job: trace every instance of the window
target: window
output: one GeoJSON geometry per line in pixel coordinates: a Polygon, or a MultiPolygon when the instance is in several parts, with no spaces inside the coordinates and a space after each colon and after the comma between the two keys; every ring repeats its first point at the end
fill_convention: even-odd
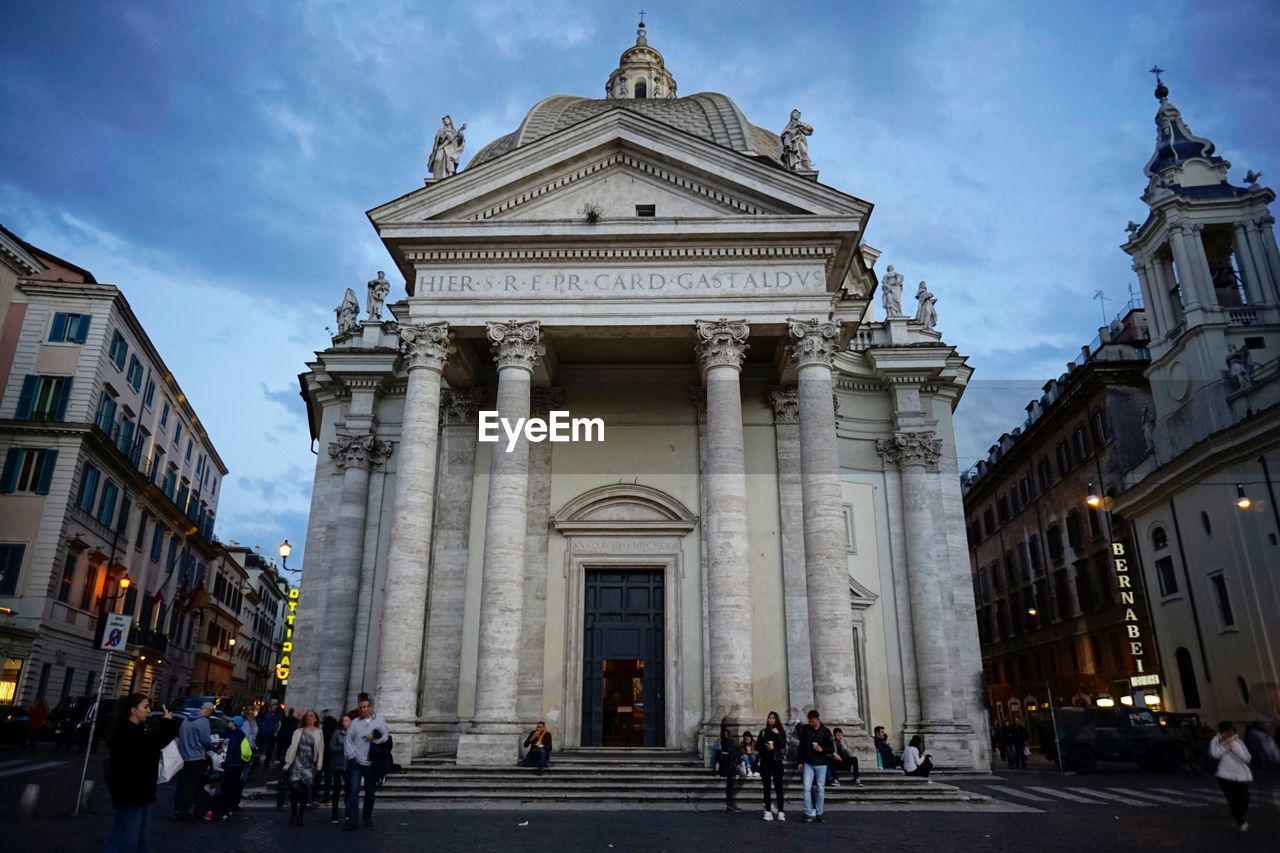
{"type": "Polygon", "coordinates": [[[1094,610],[1094,604],[1091,580],[1088,572],[1082,570],[1077,573],[1076,578],[1077,596],[1081,612],[1086,613],[1094,610]]]}
{"type": "Polygon", "coordinates": [[[159,562],[163,548],[164,530],[158,521],[153,528],[153,533],[150,551],[150,559],[154,562],[159,562]]]}
{"type": "Polygon", "coordinates": [[[1210,576],[1209,580],[1217,608],[1220,629],[1235,627],[1234,615],[1224,573],[1220,571],[1210,576]]]}
{"type": "Polygon", "coordinates": [[[1029,549],[1031,566],[1034,571],[1039,572],[1041,568],[1041,554],[1040,541],[1038,535],[1033,534],[1029,539],[1029,549]]]}
{"type": "Polygon", "coordinates": [[[176,537],[171,537],[166,559],[166,572],[172,574],[177,560],[178,544],[176,537]]]}
{"type": "Polygon", "coordinates": [[[0,473],[0,493],[13,493],[48,494],[59,451],[53,449],[25,448],[14,447],[7,451],[2,473],[0,473]]]}
{"type": "Polygon", "coordinates": [[[1059,476],[1063,477],[1070,471],[1072,466],[1070,452],[1066,442],[1062,441],[1057,447],[1056,453],[1059,476]]]}
{"type": "Polygon", "coordinates": [[[165,453],[164,449],[156,444],[153,445],[151,464],[148,473],[148,480],[154,484],[161,469],[165,453]]]}
{"type": "Polygon", "coordinates": [[[1022,541],[1017,544],[1018,564],[1024,581],[1029,579],[1030,570],[1030,564],[1028,556],[1028,549],[1026,541],[1022,541]]]}
{"type": "Polygon", "coordinates": [[[91,316],[82,314],[66,313],[55,313],[53,319],[49,335],[49,343],[84,343],[87,337],[91,316]]]}
{"type": "Polygon", "coordinates": [[[13,596],[17,594],[17,582],[20,573],[25,552],[25,544],[0,544],[0,596],[13,596]]]}
{"type": "Polygon", "coordinates": [[[171,409],[170,404],[166,399],[163,405],[159,425],[159,429],[163,432],[167,427],[171,409]]]}
{"type": "Polygon", "coordinates": [[[1206,511],[1200,511],[1200,519],[1205,536],[1207,539],[1212,537],[1212,523],[1206,511]]]}
{"type": "Polygon", "coordinates": [[[1095,672],[1099,672],[1107,668],[1105,657],[1105,650],[1099,637],[1095,635],[1090,637],[1091,649],[1094,661],[1095,672]]]}
{"type": "Polygon", "coordinates": [[[989,507],[985,509],[983,516],[983,522],[985,535],[990,536],[994,531],[996,527],[993,514],[992,509],[989,507]]]}
{"type": "Polygon", "coordinates": [[[21,389],[15,417],[19,420],[52,421],[64,421],[72,384],[72,378],[37,375],[26,375],[21,389]]]}
{"type": "Polygon", "coordinates": [[[66,674],[61,689],[60,702],[68,700],[70,695],[75,669],[71,667],[67,667],[66,674]]]}
{"type": "Polygon", "coordinates": [[[88,610],[93,603],[93,598],[97,583],[97,577],[99,570],[90,565],[86,570],[82,583],[79,607],[83,610],[88,610]]]}
{"type": "Polygon", "coordinates": [[[135,392],[140,390],[142,384],[144,372],[143,366],[140,360],[135,355],[130,357],[128,370],[126,376],[128,382],[135,392]]]}
{"type": "Polygon", "coordinates": [[[98,427],[110,437],[113,433],[116,413],[117,409],[116,394],[108,385],[103,390],[100,396],[95,422],[98,427]]]}
{"type": "Polygon", "coordinates": [[[1166,532],[1162,526],[1157,526],[1152,531],[1151,537],[1153,549],[1159,551],[1168,547],[1168,537],[1166,532]]]}
{"type": "Polygon", "coordinates": [[[1013,557],[1011,550],[1004,553],[1004,566],[1005,578],[1007,587],[1012,588],[1015,584],[1015,569],[1013,557]]]}
{"type": "Polygon", "coordinates": [[[104,484],[96,516],[102,524],[110,526],[115,515],[115,510],[120,491],[118,485],[108,478],[104,484]]]}
{"type": "Polygon", "coordinates": [[[80,487],[77,500],[77,505],[86,512],[92,512],[95,504],[100,473],[96,467],[89,463],[85,463],[81,477],[80,487]]]}
{"type": "Polygon", "coordinates": [[[162,489],[163,493],[172,500],[174,497],[177,480],[177,466],[171,462],[168,467],[162,489]]]}
{"type": "Polygon", "coordinates": [[[1083,462],[1086,460],[1089,454],[1089,446],[1087,437],[1085,427],[1082,425],[1077,427],[1073,435],[1076,457],[1078,461],[1083,462]]]}
{"type": "Polygon", "coordinates": [[[184,426],[183,421],[179,420],[176,422],[173,441],[173,446],[176,455],[181,449],[181,442],[184,426]]]}
{"type": "Polygon", "coordinates": [[[1188,709],[1201,707],[1201,703],[1195,671],[1190,652],[1185,647],[1181,647],[1176,650],[1175,656],[1184,705],[1188,709]]]}
{"type": "Polygon", "coordinates": [[[1028,504],[1033,496],[1033,489],[1030,475],[1024,475],[1019,482],[1019,493],[1020,503],[1024,505],[1028,504]]]}
{"type": "Polygon", "coordinates": [[[1007,499],[1006,497],[1002,495],[997,500],[997,515],[999,522],[1003,524],[1009,520],[1009,509],[1007,499]]]}
{"type": "Polygon", "coordinates": [[[1172,557],[1166,556],[1156,560],[1155,567],[1161,596],[1171,596],[1178,592],[1177,578],[1174,569],[1172,557]]]}
{"type": "Polygon", "coordinates": [[[1063,555],[1063,550],[1062,531],[1060,526],[1056,524],[1051,524],[1047,530],[1047,546],[1050,558],[1056,560],[1060,560],[1063,555]]]}
{"type": "Polygon", "coordinates": [[[1077,549],[1081,546],[1082,540],[1082,533],[1079,512],[1075,510],[1070,510],[1066,517],[1066,526],[1067,542],[1073,549],[1077,549]]]}
{"type": "Polygon", "coordinates": [[[643,99],[647,98],[647,83],[643,81],[635,83],[634,92],[634,98],[639,99],[643,99]]]}
{"type": "Polygon", "coordinates": [[[68,603],[74,582],[74,578],[77,562],[77,555],[69,552],[64,559],[64,564],[58,591],[57,596],[57,600],[64,603],[68,603]]]}
{"type": "Polygon", "coordinates": [[[131,510],[130,500],[127,491],[122,493],[120,512],[115,527],[116,533],[122,536],[126,533],[131,510]]]}
{"type": "Polygon", "coordinates": [[[1010,487],[1009,492],[1009,504],[1011,508],[1011,513],[1016,514],[1022,507],[1022,502],[1020,501],[1018,487],[1015,485],[1010,487]]]}
{"type": "Polygon", "coordinates": [[[114,330],[112,336],[109,354],[110,359],[118,369],[124,369],[128,352],[128,345],[123,336],[118,330],[114,330]]]}
{"type": "Polygon", "coordinates": [[[143,403],[144,409],[150,409],[152,406],[156,389],[156,384],[154,379],[148,378],[146,384],[146,389],[143,398],[143,403]]]}
{"type": "Polygon", "coordinates": [[[189,437],[188,440],[185,453],[185,461],[190,462],[192,458],[193,450],[193,439],[189,437]]]}
{"type": "Polygon", "coordinates": [[[1092,411],[1091,416],[1091,421],[1094,444],[1101,447],[1109,437],[1109,432],[1107,428],[1106,419],[1103,410],[1099,408],[1092,411]]]}
{"type": "Polygon", "coordinates": [[[117,432],[115,443],[118,450],[126,456],[130,456],[132,452],[135,427],[135,423],[127,407],[123,413],[117,432]]]}
{"type": "Polygon", "coordinates": [[[1047,458],[1042,458],[1037,465],[1037,475],[1041,492],[1047,491],[1051,488],[1052,482],[1052,473],[1050,463],[1047,458]]]}
{"type": "Polygon", "coordinates": [[[646,204],[644,205],[636,205],[635,208],[636,216],[644,218],[652,218],[656,216],[656,206],[652,204],[646,204]]]}

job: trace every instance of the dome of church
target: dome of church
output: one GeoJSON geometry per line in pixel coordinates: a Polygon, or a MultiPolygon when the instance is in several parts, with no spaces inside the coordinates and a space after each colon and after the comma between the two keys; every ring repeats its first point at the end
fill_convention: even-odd
{"type": "Polygon", "coordinates": [[[732,100],[721,93],[700,93],[685,97],[676,97],[676,81],[666,68],[661,54],[648,44],[645,27],[642,22],[638,28],[636,44],[623,52],[617,68],[610,74],[605,85],[606,98],[598,99],[559,95],[546,98],[531,109],[517,130],[490,142],[471,159],[469,166],[482,164],[529,143],[613,109],[627,109],[739,152],[781,164],[781,141],[779,135],[750,123],[732,100]]]}

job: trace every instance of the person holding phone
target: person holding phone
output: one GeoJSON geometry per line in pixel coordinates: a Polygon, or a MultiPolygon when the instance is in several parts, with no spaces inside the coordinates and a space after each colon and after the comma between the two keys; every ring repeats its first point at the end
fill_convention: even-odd
{"type": "Polygon", "coordinates": [[[367,694],[361,694],[357,706],[357,714],[346,734],[345,753],[347,760],[347,802],[344,826],[345,831],[357,830],[356,814],[360,809],[360,787],[364,787],[363,822],[366,828],[373,828],[372,818],[377,782],[382,771],[381,762],[374,761],[370,751],[371,744],[385,744],[389,738],[388,726],[384,718],[375,713],[372,698],[367,694]]]}
{"type": "Polygon", "coordinates": [[[1233,818],[1239,830],[1243,832],[1248,831],[1247,815],[1250,797],[1250,784],[1253,778],[1250,766],[1252,756],[1237,734],[1234,724],[1224,720],[1218,727],[1218,733],[1209,744],[1209,755],[1218,761],[1216,776],[1223,791],[1233,818]]]}
{"type": "Polygon", "coordinates": [[[145,693],[133,693],[124,700],[126,717],[113,730],[109,744],[110,756],[106,776],[106,782],[116,813],[115,825],[106,849],[111,853],[148,850],[149,846],[151,804],[156,801],[157,781],[162,749],[177,735],[178,723],[166,707],[161,721],[149,724],[151,705],[145,693]]]}

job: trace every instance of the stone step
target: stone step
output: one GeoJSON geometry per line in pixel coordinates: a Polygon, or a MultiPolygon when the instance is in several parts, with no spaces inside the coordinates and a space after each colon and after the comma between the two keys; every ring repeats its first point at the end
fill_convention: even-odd
{"type": "MultiPolygon", "coordinates": [[[[598,787],[572,788],[536,788],[473,790],[392,787],[389,783],[379,789],[378,798],[421,801],[482,802],[536,800],[575,800],[601,803],[693,801],[722,801],[724,796],[723,788],[714,786],[704,789],[674,788],[667,790],[602,789],[598,787]]],[[[986,802],[990,799],[986,797],[953,791],[940,791],[926,793],[918,791],[876,794],[827,792],[826,800],[830,803],[986,802]]],[[[755,802],[759,796],[743,790],[739,795],[744,802],[755,802]]],[[[799,796],[788,798],[798,802],[799,796]]]]}

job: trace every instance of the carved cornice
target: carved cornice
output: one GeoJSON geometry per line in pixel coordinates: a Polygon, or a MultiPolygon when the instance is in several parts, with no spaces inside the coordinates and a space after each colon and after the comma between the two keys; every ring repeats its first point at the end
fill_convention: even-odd
{"type": "Polygon", "coordinates": [[[433,324],[403,325],[399,328],[399,336],[402,342],[407,370],[412,371],[419,368],[427,368],[441,373],[449,355],[456,351],[453,334],[449,331],[447,322],[433,324]]]}
{"type": "Polygon", "coordinates": [[[407,251],[405,258],[413,263],[568,261],[626,262],[640,260],[744,259],[749,260],[790,259],[811,259],[825,262],[835,254],[827,246],[740,246],[734,247],[704,246],[652,247],[543,248],[465,249],[407,251]]]}
{"type": "Polygon", "coordinates": [[[392,453],[391,443],[380,440],[372,434],[339,434],[335,440],[329,444],[328,453],[340,470],[352,467],[373,468],[383,463],[392,453]]]}
{"type": "Polygon", "coordinates": [[[788,332],[793,341],[788,347],[789,354],[798,367],[814,364],[820,364],[831,367],[838,346],[839,326],[837,322],[814,319],[806,320],[788,320],[788,332]]]}
{"type": "Polygon", "coordinates": [[[483,400],[484,392],[480,386],[456,389],[445,389],[442,394],[441,420],[444,425],[474,424],[478,423],[478,409],[483,400]]]}
{"type": "Polygon", "coordinates": [[[1273,226],[1277,220],[1275,218],[1271,213],[1267,212],[1262,214],[1254,219],[1254,224],[1260,228],[1265,227],[1273,226]]]}
{"type": "Polygon", "coordinates": [[[938,470],[938,465],[941,455],[941,440],[935,438],[935,431],[896,432],[891,439],[877,439],[877,448],[887,464],[896,464],[901,467],[922,466],[934,471],[938,470]]]}
{"type": "Polygon", "coordinates": [[[498,369],[513,367],[532,371],[546,351],[538,321],[522,322],[512,320],[505,322],[488,321],[487,326],[487,333],[498,369]]]}
{"type": "Polygon", "coordinates": [[[545,418],[551,410],[557,408],[562,405],[563,397],[563,392],[561,388],[540,386],[532,389],[531,400],[531,417],[545,418]]]}
{"type": "Polygon", "coordinates": [[[798,386],[792,385],[786,386],[772,386],[769,391],[769,400],[774,412],[775,423],[787,423],[794,424],[799,422],[798,386]]]}
{"type": "Polygon", "coordinates": [[[732,321],[722,318],[716,321],[696,321],[696,332],[698,340],[696,350],[701,366],[704,370],[719,366],[726,366],[740,369],[749,345],[745,343],[750,331],[748,322],[744,319],[732,321]]]}

